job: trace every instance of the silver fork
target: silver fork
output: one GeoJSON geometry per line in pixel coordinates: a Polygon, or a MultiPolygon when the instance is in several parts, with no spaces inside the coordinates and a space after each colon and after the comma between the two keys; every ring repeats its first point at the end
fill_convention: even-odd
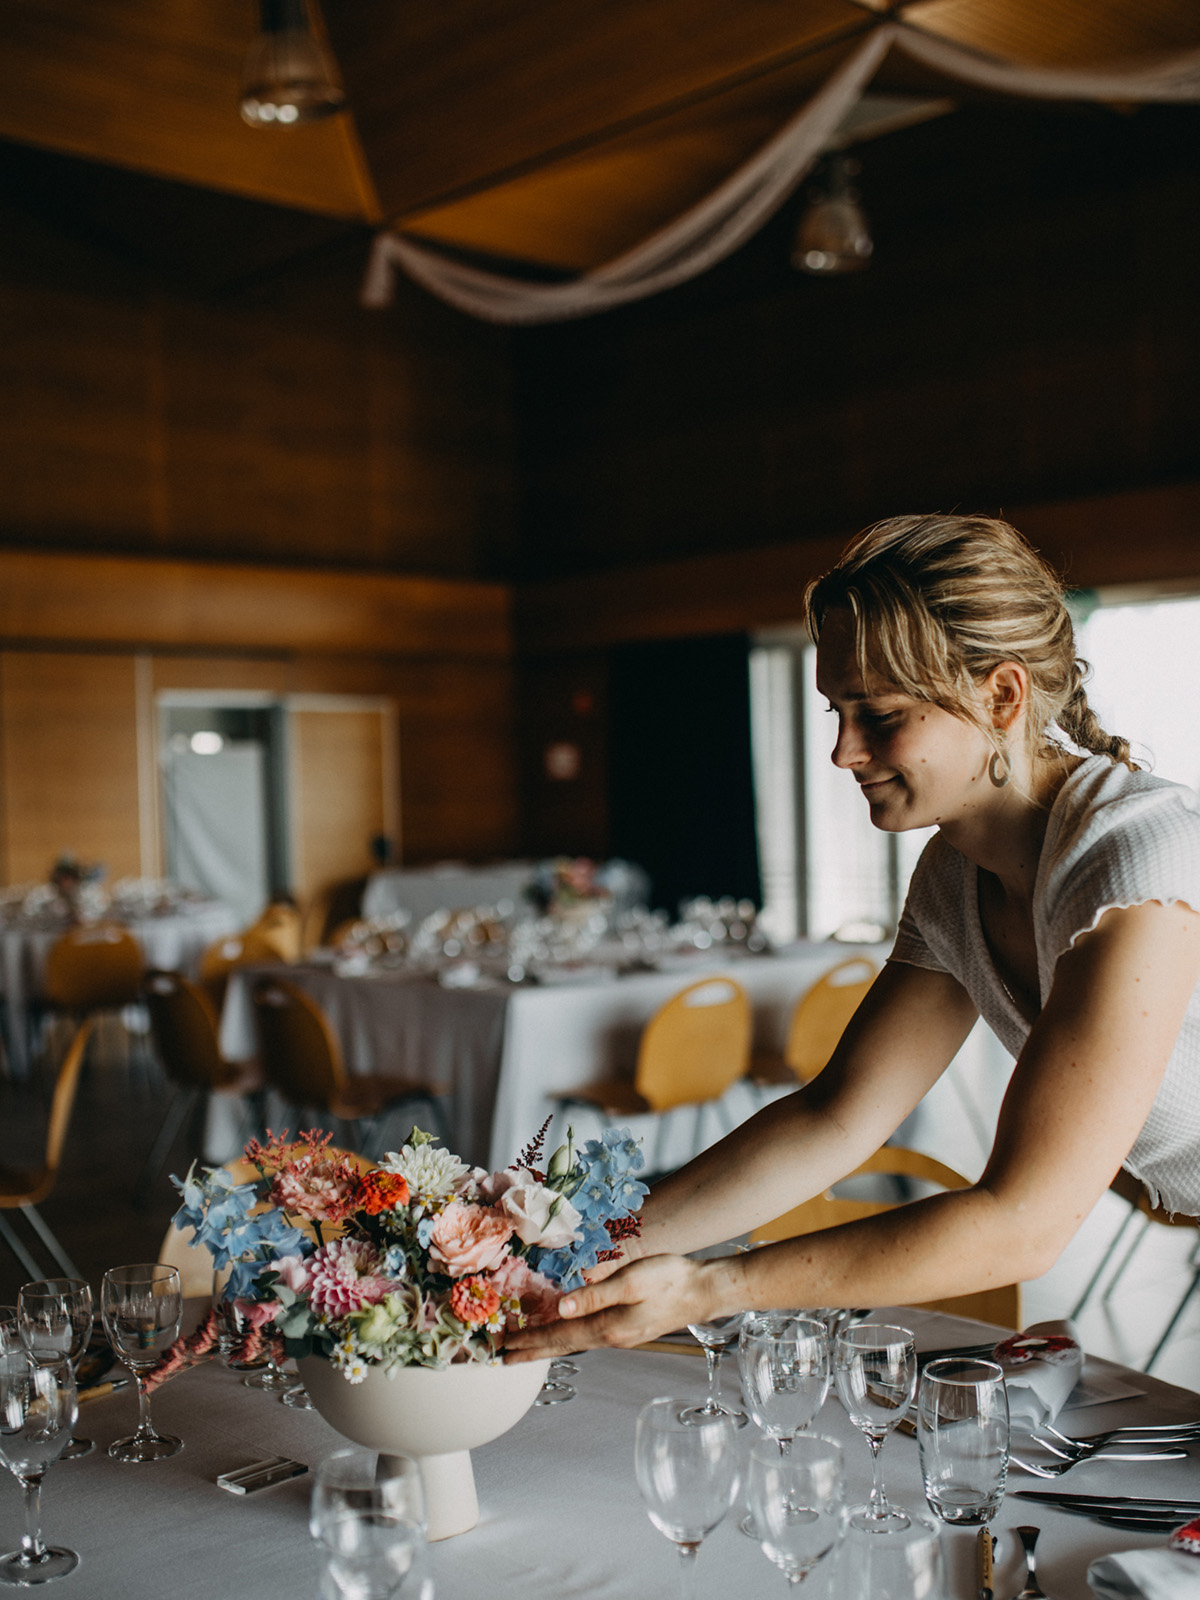
{"type": "Polygon", "coordinates": [[[1140,1443],[1181,1443],[1187,1440],[1200,1440],[1200,1423],[1169,1423],[1125,1426],[1086,1436],[1067,1436],[1046,1421],[1030,1431],[1033,1436],[1047,1432],[1063,1445],[1071,1449],[1090,1452],[1111,1442],[1140,1443]]]}
{"type": "Polygon", "coordinates": [[[1014,1600],[1049,1600],[1037,1582],[1035,1548],[1040,1531],[1037,1526],[1021,1525],[1014,1529],[1023,1547],[1026,1564],[1026,1583],[1014,1600]]]}
{"type": "Polygon", "coordinates": [[[1055,1431],[1045,1428],[1030,1431],[1030,1438],[1040,1446],[1061,1459],[1078,1462],[1092,1458],[1108,1446],[1142,1446],[1181,1445],[1187,1442],[1195,1442],[1200,1436],[1166,1429],[1156,1432],[1127,1436],[1116,1433],[1102,1434],[1091,1440],[1069,1440],[1056,1433],[1054,1438],[1043,1437],[1043,1433],[1055,1431]]]}
{"type": "Polygon", "coordinates": [[[1034,1464],[1010,1453],[1011,1464],[1038,1477],[1049,1479],[1058,1478],[1085,1460],[1161,1461],[1166,1460],[1187,1459],[1188,1452],[1181,1449],[1165,1449],[1157,1451],[1098,1451],[1092,1455],[1081,1457],[1072,1457],[1046,1464],[1034,1464]]]}

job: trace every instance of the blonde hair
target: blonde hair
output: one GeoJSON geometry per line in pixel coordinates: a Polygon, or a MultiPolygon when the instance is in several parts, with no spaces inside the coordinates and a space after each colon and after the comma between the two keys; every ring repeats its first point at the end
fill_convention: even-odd
{"type": "Polygon", "coordinates": [[[865,685],[883,682],[973,722],[1001,749],[993,729],[980,717],[973,691],[994,667],[1009,660],[1024,666],[1029,678],[1027,725],[1031,755],[1058,756],[1064,751],[1050,730],[1055,724],[1079,747],[1135,769],[1127,740],[1105,732],[1089,705],[1084,685],[1091,668],[1076,656],[1074,632],[1058,576],[1018,532],[1006,522],[981,516],[900,516],[877,523],[855,536],[832,571],[808,585],[804,598],[806,623],[815,642],[831,609],[848,610],[853,618],[857,661],[865,685]]]}

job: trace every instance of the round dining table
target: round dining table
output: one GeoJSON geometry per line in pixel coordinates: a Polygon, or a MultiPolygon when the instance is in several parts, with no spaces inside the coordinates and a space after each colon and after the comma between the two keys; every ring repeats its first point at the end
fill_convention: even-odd
{"type": "MultiPolygon", "coordinates": [[[[161,1463],[128,1466],[109,1459],[105,1446],[130,1428],[137,1406],[132,1388],[84,1404],[78,1430],[99,1444],[91,1456],[51,1466],[42,1493],[46,1540],[70,1545],[81,1555],[78,1570],[44,1591],[48,1600],[221,1600],[238,1594],[261,1600],[303,1600],[318,1593],[320,1562],[307,1531],[308,1475],[246,1497],[220,1490],[217,1475],[277,1453],[312,1465],[343,1441],[318,1414],[291,1409],[212,1362],[173,1377],[153,1397],[155,1425],[184,1439],[184,1451],[161,1463]]],[[[437,1600],[480,1600],[484,1596],[538,1600],[626,1600],[675,1592],[677,1555],[646,1517],[633,1473],[634,1427],[639,1408],[655,1396],[701,1397],[705,1370],[695,1345],[678,1350],[590,1351],[577,1358],[576,1399],[531,1410],[509,1433],[472,1453],[481,1513],[475,1529],[429,1548],[437,1600]]],[[[1088,1600],[1087,1564],[1104,1553],[1165,1544],[1164,1536],[1131,1533],[1014,1496],[1015,1490],[1057,1488],[1087,1492],[1195,1497],[1200,1491],[1200,1448],[1186,1460],[1140,1465],[1095,1460],[1072,1469],[1069,1479],[1049,1485],[1014,1469],[994,1528],[998,1535],[995,1595],[1010,1600],[1023,1581],[1016,1524],[1040,1526],[1039,1576],[1053,1600],[1088,1600]]],[[[1089,1357],[1083,1379],[1134,1394],[1059,1414],[1059,1426],[1074,1433],[1123,1424],[1195,1419],[1200,1413],[1197,1394],[1089,1357]]],[[[786,1582],[731,1515],[703,1543],[696,1572],[697,1600],[781,1600],[786,1582]]],[[[877,1319],[911,1325],[921,1351],[969,1345],[1000,1335],[984,1325],[905,1308],[889,1308],[877,1319]]],[[[850,1496],[865,1500],[872,1479],[868,1447],[831,1395],[813,1426],[843,1443],[850,1496]]],[[[888,1498],[905,1507],[924,1507],[916,1442],[896,1433],[883,1446],[888,1498]]],[[[976,1596],[974,1529],[942,1529],[947,1600],[976,1596]]],[[[17,1482],[5,1472],[0,1490],[0,1545],[16,1546],[22,1522],[17,1482]]],[[[839,1588],[835,1558],[803,1585],[807,1600],[866,1600],[839,1588]]],[[[736,1368],[730,1360],[724,1382],[727,1401],[736,1397],[736,1368]]],[[[751,1424],[739,1436],[746,1447],[757,1432],[751,1424]]]]}

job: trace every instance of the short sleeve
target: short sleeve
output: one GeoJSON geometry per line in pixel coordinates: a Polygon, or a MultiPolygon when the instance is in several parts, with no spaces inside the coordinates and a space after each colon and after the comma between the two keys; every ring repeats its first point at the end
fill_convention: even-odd
{"type": "Polygon", "coordinates": [[[963,935],[961,874],[963,860],[938,833],[927,842],[913,873],[890,959],[929,970],[959,975],[960,964],[955,957],[963,935]]]}
{"type": "Polygon", "coordinates": [[[907,900],[900,919],[895,941],[889,956],[890,960],[934,971],[946,971],[946,968],[929,947],[921,933],[920,928],[907,900]]]}
{"type": "Polygon", "coordinates": [[[1129,773],[1104,775],[1072,835],[1057,842],[1052,869],[1042,898],[1043,920],[1042,957],[1051,969],[1080,936],[1094,928],[1106,910],[1156,902],[1167,904],[1183,902],[1200,913],[1200,802],[1194,792],[1179,785],[1129,773]]]}

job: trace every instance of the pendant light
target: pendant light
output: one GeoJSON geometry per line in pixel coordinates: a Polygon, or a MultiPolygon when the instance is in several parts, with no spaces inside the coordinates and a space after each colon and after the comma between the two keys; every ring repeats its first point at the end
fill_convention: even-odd
{"type": "Polygon", "coordinates": [[[869,227],[849,178],[858,171],[858,163],[841,151],[835,151],[826,158],[807,208],[800,221],[791,257],[792,265],[810,274],[824,276],[863,270],[869,263],[873,248],[869,227]]]}
{"type": "Polygon", "coordinates": [[[247,55],[243,70],[240,109],[244,120],[254,127],[289,126],[330,116],[342,108],[345,98],[335,62],[327,48],[313,34],[305,0],[260,0],[261,31],[247,55]]]}

